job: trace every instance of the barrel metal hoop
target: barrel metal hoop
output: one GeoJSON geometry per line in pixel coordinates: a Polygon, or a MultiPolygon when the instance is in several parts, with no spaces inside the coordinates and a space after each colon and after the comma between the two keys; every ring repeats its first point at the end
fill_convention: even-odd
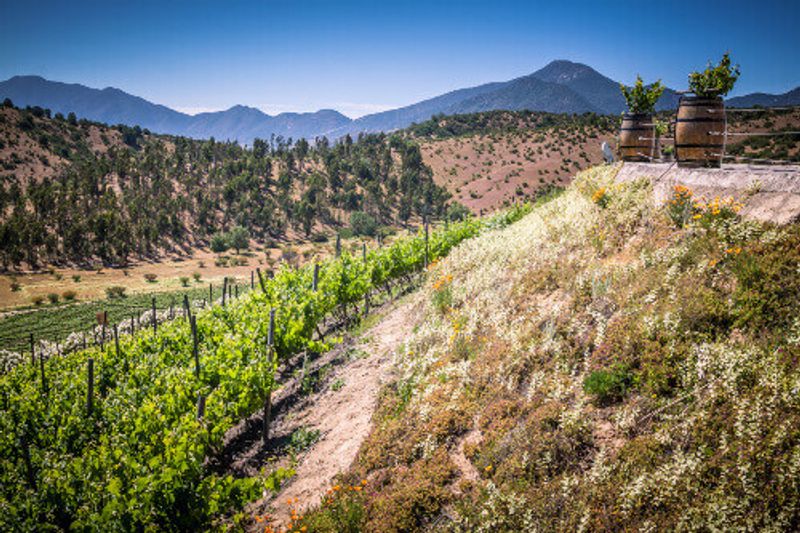
{"type": "Polygon", "coordinates": [[[675,144],[675,148],[724,148],[725,144],[675,144]]]}
{"type": "Polygon", "coordinates": [[[675,122],[682,123],[705,122],[709,122],[724,123],[725,121],[719,118],[715,117],[699,117],[695,118],[677,118],[675,122]]]}

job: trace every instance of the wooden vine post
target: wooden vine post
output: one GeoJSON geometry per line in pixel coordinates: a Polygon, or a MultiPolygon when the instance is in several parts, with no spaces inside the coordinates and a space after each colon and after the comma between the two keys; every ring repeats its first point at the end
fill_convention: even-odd
{"type": "Polygon", "coordinates": [[[213,284],[211,283],[209,283],[209,301],[213,306],[213,284]]]}
{"type": "MultiPolygon", "coordinates": [[[[33,333],[30,333],[30,339],[31,357],[31,361],[32,365],[35,365],[35,348],[34,337],[33,333]]],[[[85,348],[85,333],[84,335],[84,350],[85,348]]]]}
{"type": "Polygon", "coordinates": [[[316,292],[318,289],[319,267],[319,263],[315,263],[313,272],[312,291],[316,292]]]}
{"type": "Polygon", "coordinates": [[[90,357],[87,361],[87,382],[88,386],[87,389],[87,416],[91,416],[93,409],[94,381],[94,360],[90,357]]]}
{"type": "Polygon", "coordinates": [[[190,305],[188,295],[185,294],[184,297],[183,305],[184,309],[184,317],[187,319],[191,319],[192,314],[191,313],[190,305]]]}
{"type": "Polygon", "coordinates": [[[250,274],[250,289],[253,290],[254,288],[254,271],[251,271],[250,274]]]}
{"type": "Polygon", "coordinates": [[[205,412],[205,403],[206,401],[205,396],[199,393],[197,400],[197,420],[201,420],[204,416],[205,412]]]}
{"type": "Polygon", "coordinates": [[[154,336],[157,332],[157,327],[156,306],[156,299],[154,296],[152,299],[152,325],[154,336]]]}
{"type": "Polygon", "coordinates": [[[222,301],[222,306],[225,307],[226,303],[227,284],[228,280],[226,275],[223,279],[222,301]]]}
{"type": "MultiPolygon", "coordinates": [[[[269,439],[269,435],[271,412],[271,403],[272,383],[270,383],[269,388],[266,393],[263,410],[262,442],[265,447],[269,439]]],[[[275,309],[271,309],[270,314],[267,344],[267,355],[270,366],[273,364],[274,350],[275,309]]]]}
{"type": "Polygon", "coordinates": [[[338,233],[337,235],[335,249],[335,254],[336,258],[339,258],[341,254],[341,237],[338,233]]]}
{"type": "Polygon", "coordinates": [[[44,363],[44,357],[43,353],[39,353],[40,370],[41,384],[43,394],[48,394],[48,387],[46,379],[44,363]]]}
{"type": "Polygon", "coordinates": [[[362,260],[365,264],[366,262],[366,243],[362,243],[362,260]]]}
{"type": "Polygon", "coordinates": [[[193,354],[195,365],[195,374],[197,379],[201,378],[200,377],[200,372],[199,351],[197,333],[196,315],[190,315],[190,324],[191,332],[193,343],[193,354]]]}

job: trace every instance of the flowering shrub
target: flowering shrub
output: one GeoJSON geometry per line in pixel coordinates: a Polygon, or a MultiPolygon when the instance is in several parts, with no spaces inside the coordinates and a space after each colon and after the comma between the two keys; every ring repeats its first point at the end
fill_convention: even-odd
{"type": "Polygon", "coordinates": [[[592,202],[603,208],[607,207],[609,199],[606,187],[601,187],[596,190],[592,196],[592,202]]]}

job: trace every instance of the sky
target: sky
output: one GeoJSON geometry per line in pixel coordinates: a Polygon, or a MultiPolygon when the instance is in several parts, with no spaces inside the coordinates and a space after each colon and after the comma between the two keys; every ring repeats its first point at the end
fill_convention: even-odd
{"type": "Polygon", "coordinates": [[[556,58],[586,63],[608,77],[628,83],[639,73],[647,82],[659,79],[672,88],[685,89],[688,74],[730,50],[733,60],[741,65],[742,75],[731,96],[757,91],[782,93],[800,85],[800,0],[652,1],[594,0],[504,1],[293,1],[195,0],[81,1],[1,0],[0,5],[0,81],[15,75],[37,74],[49,79],[101,88],[111,86],[187,113],[224,109],[240,103],[271,113],[331,108],[353,117],[406,105],[459,88],[528,75],[556,58]]]}

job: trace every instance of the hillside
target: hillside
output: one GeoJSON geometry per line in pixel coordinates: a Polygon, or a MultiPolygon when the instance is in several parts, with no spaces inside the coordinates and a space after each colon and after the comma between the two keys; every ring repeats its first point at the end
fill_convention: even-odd
{"type": "Polygon", "coordinates": [[[800,528],[800,404],[797,393],[800,382],[800,225],[775,226],[739,218],[735,202],[703,202],[682,188],[665,208],[655,204],[649,180],[615,183],[616,166],[604,166],[581,173],[561,196],[539,207],[515,225],[465,242],[430,270],[425,285],[410,304],[411,333],[395,355],[396,374],[380,395],[371,430],[348,471],[334,481],[317,508],[303,500],[290,502],[293,527],[316,531],[394,531],[755,530],[788,531],[800,528]]]}
{"type": "Polygon", "coordinates": [[[197,141],[188,138],[156,135],[137,128],[111,127],[59,115],[50,118],[50,111],[39,108],[19,109],[4,106],[0,113],[0,257],[3,267],[81,264],[121,265],[134,258],[158,258],[168,253],[187,254],[199,246],[207,246],[214,236],[241,226],[255,240],[263,244],[276,239],[327,239],[349,223],[354,212],[362,225],[352,230],[374,236],[381,225],[399,226],[426,213],[433,218],[445,215],[448,193],[433,183],[430,170],[422,161],[418,145],[401,137],[365,136],[354,142],[348,137],[333,145],[323,141],[314,147],[303,141],[290,145],[283,139],[259,142],[250,150],[233,142],[197,141]]]}
{"type": "MultiPolygon", "coordinates": [[[[321,110],[311,113],[282,113],[272,117],[253,107],[237,105],[226,110],[190,115],[148,101],[113,87],[99,89],[47,80],[39,76],[16,76],[0,83],[0,99],[9,98],[19,107],[37,106],[67,115],[72,111],[79,117],[112,125],[119,124],[144,127],[154,132],[203,139],[235,140],[250,145],[256,138],[267,139],[273,136],[313,139],[319,135],[334,139],[349,134],[355,138],[359,133],[389,132],[423,122],[438,114],[459,114],[501,110],[524,110],[557,113],[576,113],[619,114],[625,110],[625,103],[619,89],[619,82],[605,76],[587,65],[565,60],[555,60],[533,73],[510,80],[487,83],[472,87],[459,89],[399,108],[367,115],[353,120],[333,110],[321,110]]],[[[800,105],[797,88],[782,95],[758,93],[731,98],[728,104],[739,107],[800,105]]],[[[659,110],[675,110],[679,95],[668,87],[655,106],[659,110]]]]}
{"type": "MultiPolygon", "coordinates": [[[[451,116],[435,116],[430,120],[410,127],[407,131],[420,145],[425,163],[432,168],[434,181],[449,191],[454,199],[477,214],[494,210],[518,201],[533,198],[555,187],[562,187],[569,183],[576,172],[602,162],[601,143],[607,141],[613,148],[618,142],[619,116],[587,114],[580,115],[554,114],[524,111],[514,112],[495,111],[451,116]]],[[[727,162],[747,162],[760,163],[800,161],[800,136],[789,132],[800,130],[800,107],[781,110],[768,109],[752,112],[739,112],[732,110],[728,115],[728,131],[733,134],[726,142],[727,162]],[[767,133],[769,136],[748,136],[749,133],[767,133]]],[[[674,112],[662,111],[655,117],[668,125],[675,117],[674,112]]],[[[670,147],[672,140],[664,140],[662,148],[670,147]]],[[[672,126],[664,138],[672,138],[672,126]]]]}

